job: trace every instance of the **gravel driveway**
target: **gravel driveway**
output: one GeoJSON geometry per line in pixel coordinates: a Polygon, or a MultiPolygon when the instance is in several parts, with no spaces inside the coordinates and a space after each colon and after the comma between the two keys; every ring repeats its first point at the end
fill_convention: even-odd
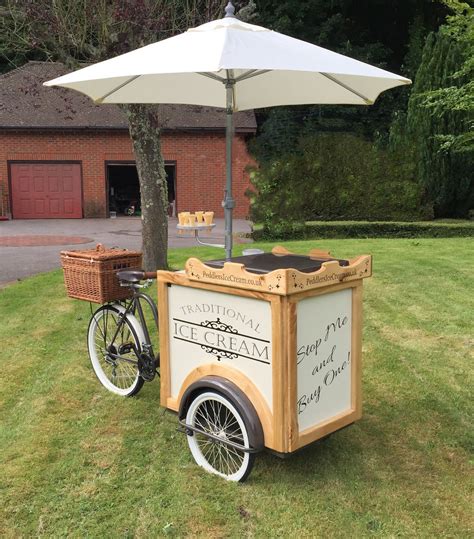
{"type": "MultiPolygon", "coordinates": [[[[59,251],[69,249],[93,248],[97,243],[131,249],[141,249],[141,219],[137,217],[119,217],[115,219],[84,219],[58,220],[54,219],[36,220],[20,220],[0,221],[0,286],[39,273],[60,267],[59,251]]],[[[169,248],[196,246],[194,238],[178,235],[176,229],[177,219],[169,218],[169,248]]],[[[224,227],[224,219],[216,219],[216,227],[209,236],[211,242],[223,243],[224,227]]],[[[234,233],[247,233],[251,230],[249,220],[233,220],[234,233]]]]}

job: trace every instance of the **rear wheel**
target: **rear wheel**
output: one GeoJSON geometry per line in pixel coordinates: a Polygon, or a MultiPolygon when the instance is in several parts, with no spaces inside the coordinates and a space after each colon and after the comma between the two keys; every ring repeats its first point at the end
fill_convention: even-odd
{"type": "Polygon", "coordinates": [[[221,439],[222,443],[203,434],[195,432],[187,437],[191,452],[197,464],[210,472],[232,481],[244,481],[250,473],[254,463],[255,455],[234,447],[225,444],[224,441],[229,441],[245,448],[250,448],[249,434],[244,418],[231,401],[219,393],[212,391],[207,391],[200,394],[191,402],[186,415],[186,424],[192,426],[221,439]]]}
{"type": "Polygon", "coordinates": [[[139,376],[138,362],[141,351],[141,344],[140,337],[142,332],[137,320],[130,316],[122,317],[123,308],[111,305],[104,305],[95,312],[90,322],[88,332],[88,351],[94,371],[98,379],[109,391],[122,396],[133,396],[143,387],[144,380],[139,376]]]}

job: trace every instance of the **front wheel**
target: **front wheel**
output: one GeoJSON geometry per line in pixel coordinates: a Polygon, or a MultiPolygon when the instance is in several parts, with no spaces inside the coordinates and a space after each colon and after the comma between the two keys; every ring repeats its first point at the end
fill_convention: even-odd
{"type": "Polygon", "coordinates": [[[88,351],[95,374],[104,387],[113,393],[123,396],[134,396],[143,386],[144,381],[139,374],[138,361],[141,351],[141,342],[142,332],[137,320],[131,314],[123,317],[124,309],[118,305],[104,305],[95,312],[90,322],[88,332],[88,351]]]}
{"type": "MultiPolygon", "coordinates": [[[[212,391],[207,391],[200,394],[191,402],[186,415],[186,424],[190,425],[225,441],[233,442],[245,448],[249,448],[249,434],[244,418],[239,412],[231,401],[219,393],[212,391]]],[[[189,446],[196,463],[208,471],[231,481],[244,481],[250,473],[255,459],[255,454],[247,452],[210,438],[203,434],[195,432],[187,437],[189,446]]]]}

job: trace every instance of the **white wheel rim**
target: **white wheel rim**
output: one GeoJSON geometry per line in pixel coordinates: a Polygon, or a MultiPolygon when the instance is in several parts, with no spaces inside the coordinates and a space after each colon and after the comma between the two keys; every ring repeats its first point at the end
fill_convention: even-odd
{"type": "MultiPolygon", "coordinates": [[[[248,448],[249,444],[248,434],[243,419],[232,403],[220,394],[213,392],[205,392],[197,396],[189,407],[186,417],[186,423],[225,439],[242,445],[248,448]]],[[[227,445],[216,443],[203,435],[195,433],[187,438],[191,452],[197,464],[210,472],[232,481],[239,481],[245,474],[249,465],[250,457],[249,453],[234,448],[227,445]]]]}
{"type": "MultiPolygon", "coordinates": [[[[99,380],[109,391],[122,396],[126,396],[133,392],[138,382],[139,375],[136,365],[123,361],[118,361],[115,367],[106,361],[105,343],[103,337],[105,331],[107,334],[107,344],[110,344],[110,340],[113,336],[118,318],[120,312],[125,310],[120,306],[116,306],[103,309],[95,313],[91,322],[88,335],[88,343],[89,355],[95,372],[99,380]]],[[[140,347],[140,341],[141,329],[132,317],[127,316],[127,320],[130,325],[124,324],[122,330],[121,340],[133,342],[140,347]]],[[[124,357],[129,357],[136,360],[135,353],[124,354],[124,357]]]]}

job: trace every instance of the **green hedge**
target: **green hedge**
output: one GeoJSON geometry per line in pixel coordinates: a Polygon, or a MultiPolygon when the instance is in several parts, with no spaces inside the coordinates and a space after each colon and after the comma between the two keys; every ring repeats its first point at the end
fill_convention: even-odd
{"type": "Polygon", "coordinates": [[[455,222],[394,222],[340,221],[326,222],[322,221],[314,221],[303,223],[285,222],[276,223],[272,227],[259,225],[255,225],[252,235],[254,240],[299,239],[332,238],[410,238],[437,237],[441,238],[452,237],[474,237],[474,224],[467,221],[455,222]]]}
{"type": "Polygon", "coordinates": [[[271,225],[276,219],[287,222],[297,219],[301,221],[336,221],[344,219],[359,221],[409,221],[428,220],[433,218],[432,207],[423,202],[423,189],[415,177],[412,162],[407,152],[390,151],[380,148],[373,143],[352,134],[334,133],[302,138],[297,147],[292,153],[283,153],[270,161],[259,161],[259,167],[251,170],[250,176],[253,188],[247,192],[251,202],[251,216],[254,222],[271,225]]]}

